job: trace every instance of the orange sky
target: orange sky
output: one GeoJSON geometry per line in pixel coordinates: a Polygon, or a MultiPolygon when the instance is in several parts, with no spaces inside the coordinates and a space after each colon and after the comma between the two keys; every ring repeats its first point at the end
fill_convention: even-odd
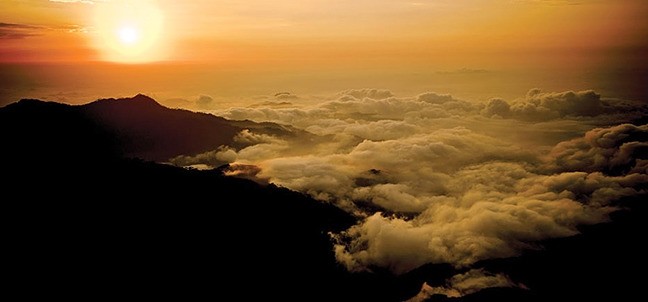
{"type": "MultiPolygon", "coordinates": [[[[424,70],[444,71],[467,70],[531,70],[538,75],[552,69],[570,69],[591,72],[638,66],[645,68],[648,5],[645,0],[604,0],[580,1],[558,0],[313,0],[254,0],[134,1],[114,0],[92,1],[57,0],[5,0],[0,2],[0,63],[81,63],[102,62],[142,64],[156,62],[192,64],[224,69],[260,70],[265,72],[293,70],[308,74],[326,70],[351,74],[364,71],[414,73],[424,70]]],[[[397,87],[405,87],[408,83],[398,83],[397,87]]]]}

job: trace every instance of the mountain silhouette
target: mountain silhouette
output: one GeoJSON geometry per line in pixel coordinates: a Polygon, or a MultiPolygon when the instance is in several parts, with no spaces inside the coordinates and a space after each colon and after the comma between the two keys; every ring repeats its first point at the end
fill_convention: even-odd
{"type": "MultiPolygon", "coordinates": [[[[244,129],[257,133],[270,134],[281,137],[293,137],[307,133],[290,127],[271,123],[257,123],[249,121],[230,121],[214,115],[164,107],[148,96],[139,94],[131,98],[113,99],[102,99],[85,105],[73,106],[35,100],[23,100],[0,109],[0,116],[5,116],[1,122],[3,129],[13,129],[19,126],[49,133],[51,138],[75,135],[83,131],[108,136],[111,146],[102,146],[127,157],[134,157],[154,161],[162,162],[179,155],[193,155],[217,149],[220,145],[234,145],[234,137],[244,129]],[[58,129],[63,133],[51,133],[58,129]]],[[[92,133],[85,133],[83,140],[91,139],[92,133]]],[[[102,144],[108,142],[104,136],[97,143],[102,144]]]]}
{"type": "Polygon", "coordinates": [[[148,97],[140,94],[132,98],[124,99],[104,99],[79,107],[79,111],[84,115],[98,122],[101,126],[114,132],[125,155],[156,161],[164,161],[174,156],[184,154],[196,154],[216,149],[219,145],[228,145],[232,143],[234,136],[243,129],[232,125],[227,120],[212,115],[181,110],[175,110],[164,107],[148,97]]]}

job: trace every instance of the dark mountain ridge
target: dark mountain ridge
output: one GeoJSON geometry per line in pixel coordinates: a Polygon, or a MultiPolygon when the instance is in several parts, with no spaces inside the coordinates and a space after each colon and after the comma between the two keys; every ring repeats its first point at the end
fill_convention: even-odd
{"type": "Polygon", "coordinates": [[[78,107],[80,113],[96,121],[102,126],[113,131],[123,149],[126,156],[135,157],[156,161],[165,161],[174,156],[185,154],[195,154],[213,150],[222,145],[232,144],[234,137],[243,129],[233,125],[223,118],[203,113],[197,113],[184,110],[166,108],[148,97],[141,94],[129,99],[104,99],[78,107]]]}
{"type": "Polygon", "coordinates": [[[214,115],[164,107],[148,96],[140,94],[131,98],[111,99],[103,99],[83,105],[74,106],[36,100],[23,100],[0,109],[1,126],[6,127],[19,126],[47,132],[58,129],[62,131],[86,131],[82,129],[67,129],[67,120],[86,121],[85,125],[73,125],[94,128],[90,131],[100,132],[110,137],[111,149],[126,157],[134,157],[154,161],[163,162],[179,155],[193,155],[217,149],[220,145],[234,145],[244,147],[234,143],[235,136],[246,128],[254,133],[269,134],[284,138],[289,138],[308,133],[287,126],[270,123],[257,123],[249,121],[230,121],[214,115]]]}

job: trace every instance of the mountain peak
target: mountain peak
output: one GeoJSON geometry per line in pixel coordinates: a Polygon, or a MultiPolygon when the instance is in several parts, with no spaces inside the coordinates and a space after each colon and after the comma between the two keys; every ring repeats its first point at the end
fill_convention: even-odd
{"type": "Polygon", "coordinates": [[[119,101],[126,101],[130,103],[135,103],[144,105],[153,105],[162,107],[164,107],[152,98],[146,95],[140,93],[130,98],[121,98],[116,100],[119,101]]]}
{"type": "Polygon", "coordinates": [[[121,107],[126,106],[131,107],[131,106],[155,108],[163,108],[165,107],[150,97],[140,93],[132,97],[128,98],[120,98],[116,99],[114,98],[104,99],[100,99],[92,103],[88,104],[92,107],[99,106],[117,106],[121,107]]]}
{"type": "Polygon", "coordinates": [[[146,95],[140,93],[136,95],[133,97],[129,99],[133,101],[144,102],[153,102],[157,104],[158,104],[154,99],[146,95]]]}

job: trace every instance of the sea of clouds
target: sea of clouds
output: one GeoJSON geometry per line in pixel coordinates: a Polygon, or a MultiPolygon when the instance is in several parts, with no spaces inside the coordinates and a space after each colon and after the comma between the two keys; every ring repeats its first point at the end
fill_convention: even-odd
{"type": "MultiPolygon", "coordinates": [[[[605,98],[593,91],[545,92],[535,89],[515,100],[491,99],[484,103],[457,99],[450,95],[426,93],[411,97],[396,96],[387,90],[364,89],[345,91],[315,105],[301,105],[299,97],[282,93],[273,100],[247,107],[220,110],[213,113],[230,119],[280,123],[301,129],[313,134],[282,138],[243,131],[236,138],[245,148],[224,147],[201,155],[179,157],[173,160],[176,164],[216,166],[225,163],[232,164],[229,173],[270,182],[306,193],[319,200],[336,204],[358,217],[357,224],[342,232],[330,235],[337,260],[351,271],[361,271],[380,266],[399,275],[428,263],[448,263],[467,270],[479,260],[514,256],[541,240],[576,235],[580,225],[594,224],[606,221],[610,213],[617,210],[616,201],[645,194],[648,184],[648,125],[646,121],[648,106],[637,102],[605,98]]],[[[517,286],[505,276],[488,274],[480,270],[471,270],[448,281],[449,287],[435,288],[425,285],[417,299],[436,293],[457,296],[474,292],[474,287],[517,286]]]]}

